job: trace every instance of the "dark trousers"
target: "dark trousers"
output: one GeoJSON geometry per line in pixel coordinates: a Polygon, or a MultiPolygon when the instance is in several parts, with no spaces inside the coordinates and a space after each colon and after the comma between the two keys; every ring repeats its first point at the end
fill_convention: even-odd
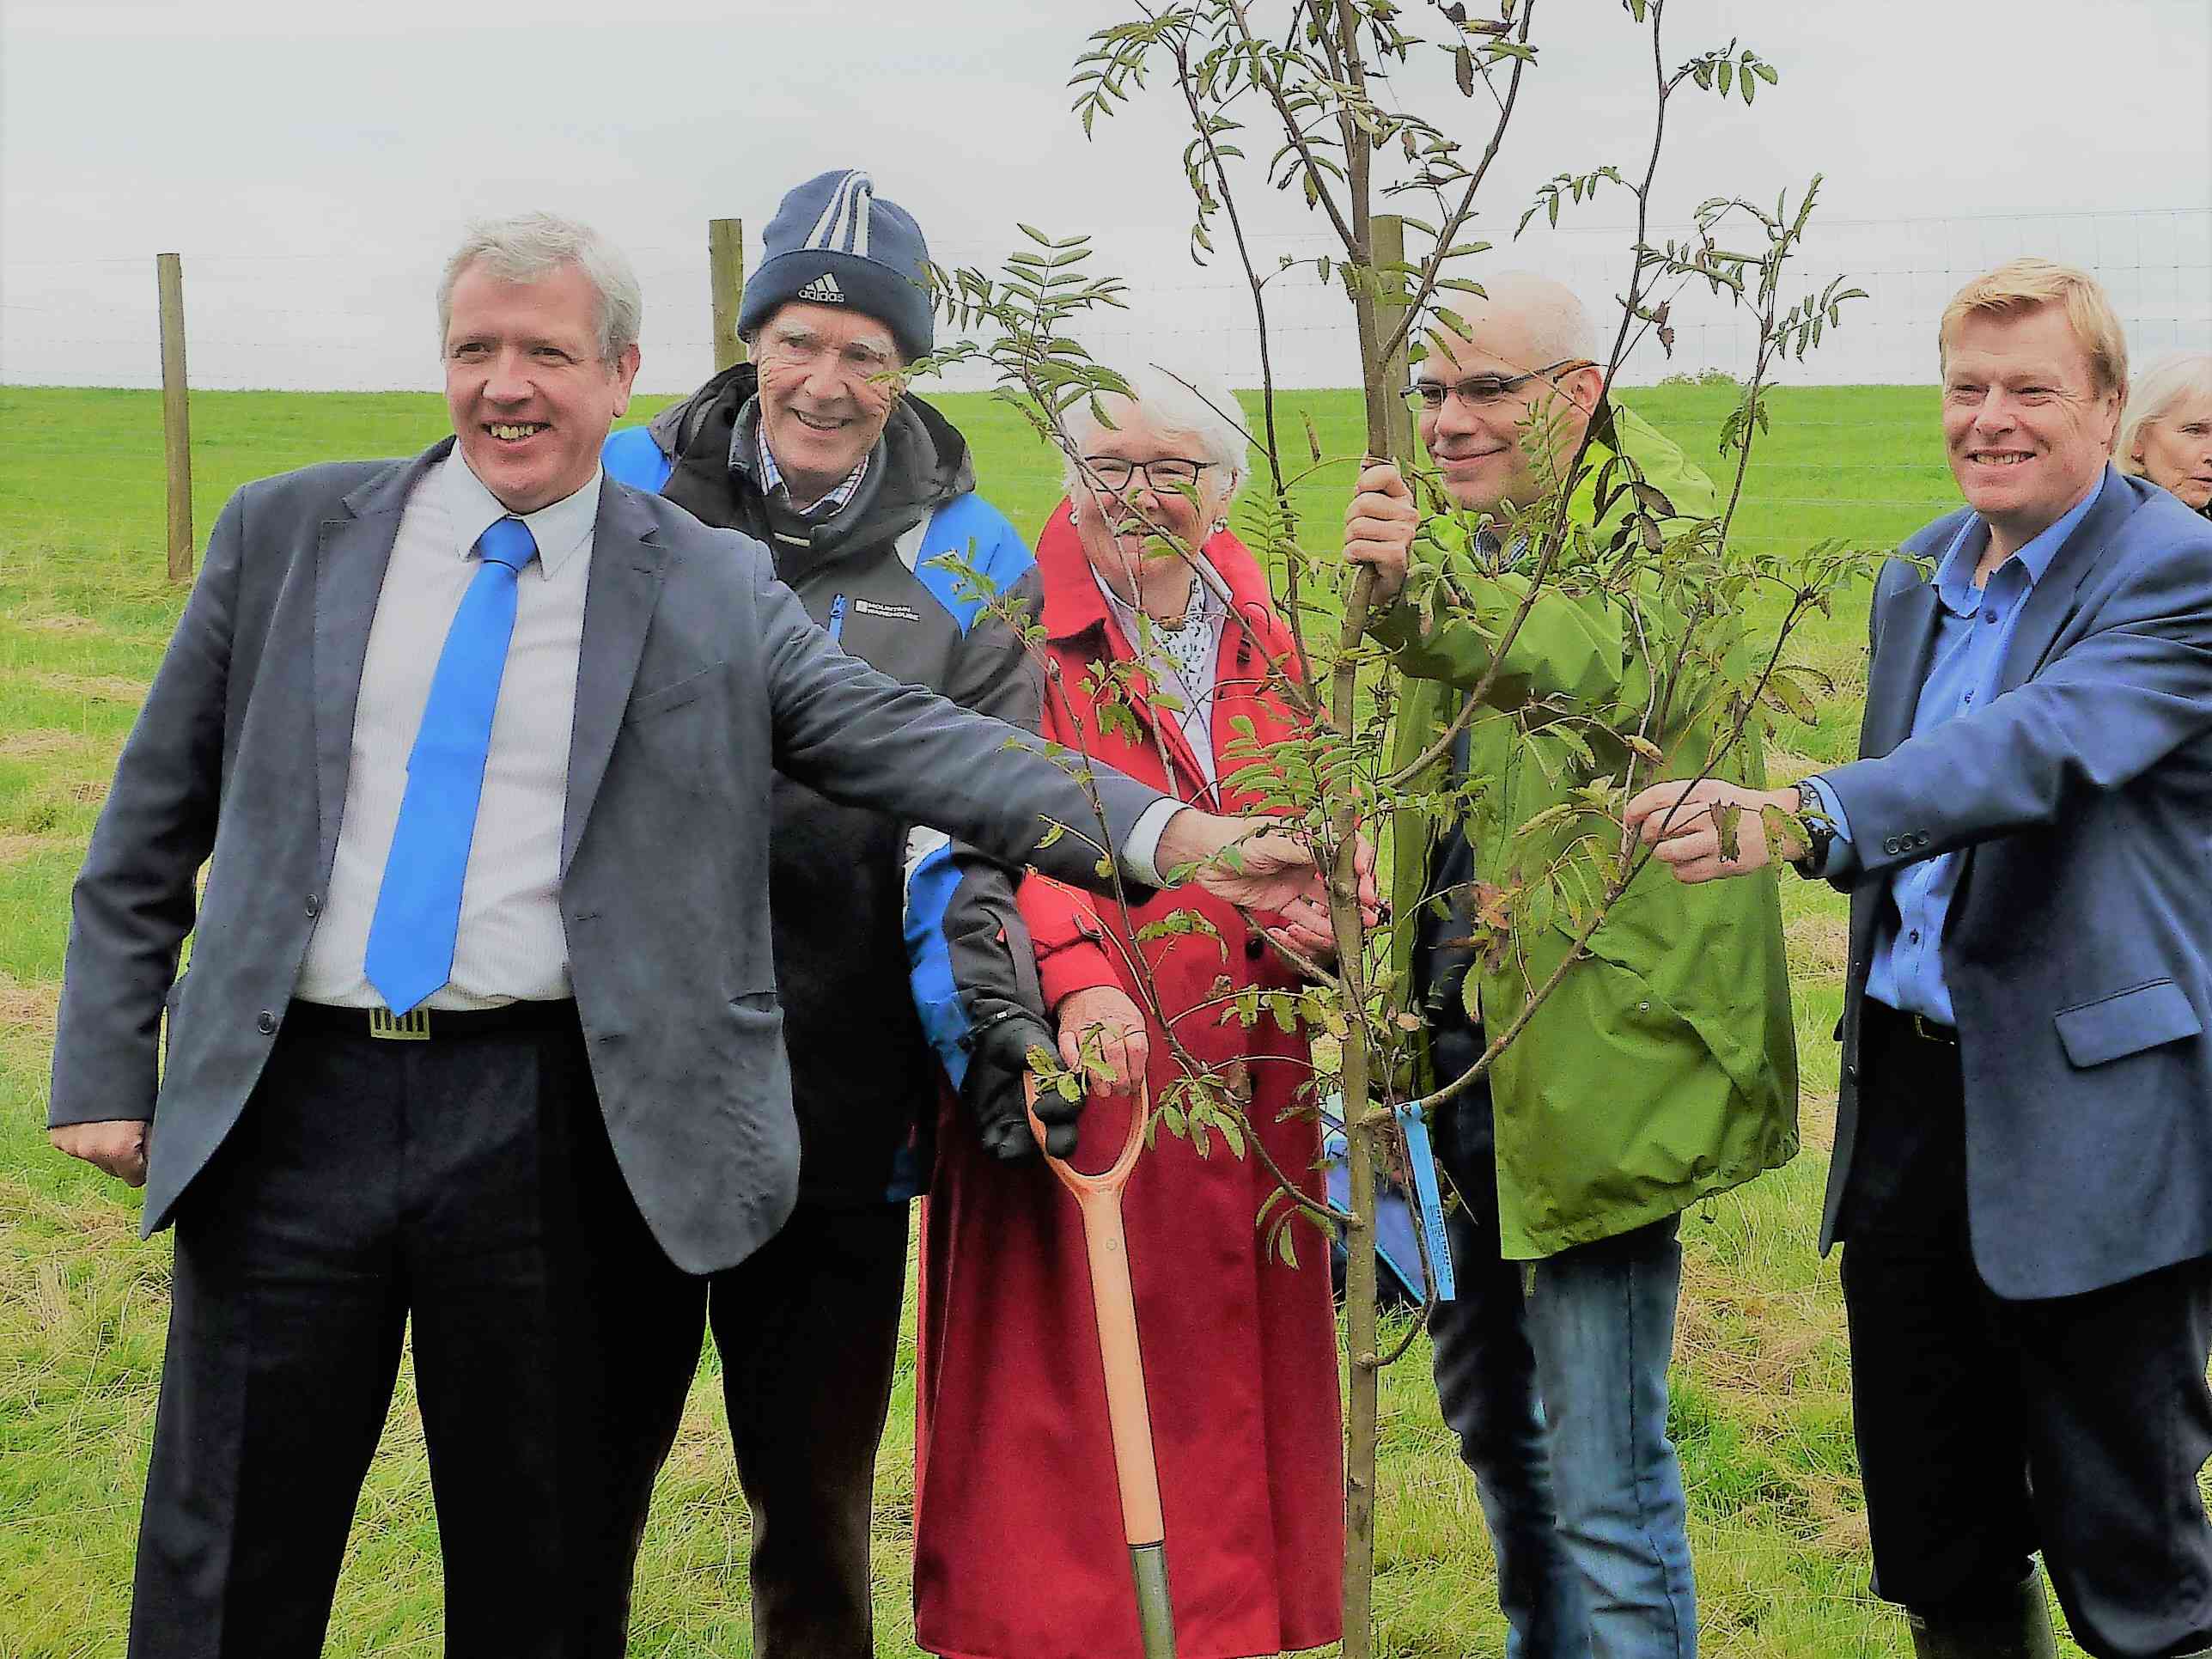
{"type": "Polygon", "coordinates": [[[309,1659],[320,1651],[357,1495],[390,1406],[404,1333],[409,1326],[445,1571],[447,1655],[617,1657],[623,1652],[634,1557],[662,1446],[640,1433],[631,1369],[682,1312],[685,1281],[652,1241],[614,1165],[571,1007],[537,1026],[414,1044],[339,1034],[290,1019],[241,1123],[187,1194],[177,1220],[171,1325],[139,1545],[130,1652],[137,1659],[309,1659]]]}
{"type": "MultiPolygon", "coordinates": [[[[1843,1279],[1850,1337],[1856,1430],[1872,1534],[1878,1595],[1924,1613],[1971,1613],[2019,1583],[2039,1548],[2075,1639],[2099,1659],[2154,1659],[2212,1648],[2212,1533],[2198,1496],[2196,1474],[2212,1451],[2212,1392],[2206,1389],[2207,1351],[2212,1351],[2212,1263],[2194,1260],[2078,1296],[2009,1302],[1990,1293],[1974,1266],[1967,1219],[1962,1084],[1958,1047],[1918,1034],[1910,1021],[1869,1000],[1862,1042],[1861,1131],[1845,1200],[1843,1279]]],[[[2082,1078],[2082,1109],[2095,1110],[2094,1073],[2082,1078]]]]}
{"type": "MultiPolygon", "coordinates": [[[[727,1416],[753,1530],[750,1577],[754,1659],[870,1659],[874,1653],[869,1543],[874,1463],[892,1395],[904,1287],[909,1209],[903,1204],[835,1207],[801,1201],[786,1226],[745,1262],[694,1284],[685,1326],[691,1355],[697,1356],[703,1322],[710,1322],[721,1360],[727,1416]]],[[[663,1451],[673,1436],[692,1369],[687,1358],[678,1373],[664,1368],[653,1413],[663,1451]]],[[[682,1335],[665,1352],[684,1350],[682,1335]]]]}

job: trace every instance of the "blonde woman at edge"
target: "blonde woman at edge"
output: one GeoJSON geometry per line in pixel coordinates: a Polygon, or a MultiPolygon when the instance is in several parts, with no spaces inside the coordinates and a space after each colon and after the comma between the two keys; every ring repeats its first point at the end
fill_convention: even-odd
{"type": "Polygon", "coordinates": [[[2132,387],[2115,448],[2114,461],[2123,473],[2142,477],[2170,491],[2192,509],[2212,518],[2212,351],[2185,351],[2164,357],[2138,378],[2132,387]]]}

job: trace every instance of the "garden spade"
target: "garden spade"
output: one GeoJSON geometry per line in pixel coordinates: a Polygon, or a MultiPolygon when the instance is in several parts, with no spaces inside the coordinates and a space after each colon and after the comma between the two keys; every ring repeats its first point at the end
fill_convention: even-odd
{"type": "MultiPolygon", "coordinates": [[[[1087,1246],[1115,1464],[1133,1577],[1144,1659],[1175,1659],[1176,1648],[1156,1466],[1137,1334],[1120,1197],[1142,1146],[1149,1113],[1149,1090],[1141,1083],[1124,1145],[1112,1167],[1099,1175],[1088,1174],[1047,1154],[1045,1161],[1078,1205],[1087,1246]]],[[[1027,1079],[1029,1123],[1042,1150],[1046,1131],[1034,1112],[1036,1079],[1027,1079]]]]}

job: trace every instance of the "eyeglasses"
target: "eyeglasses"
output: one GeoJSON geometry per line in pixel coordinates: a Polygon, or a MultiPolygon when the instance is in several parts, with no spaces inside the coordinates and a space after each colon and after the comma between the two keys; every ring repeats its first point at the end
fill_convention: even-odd
{"type": "Polygon", "coordinates": [[[1489,375],[1472,376],[1451,384],[1426,380],[1415,382],[1405,394],[1410,405],[1429,412],[1441,410],[1448,398],[1456,397],[1471,407],[1484,407],[1498,403],[1527,383],[1568,368],[1588,367],[1587,360],[1568,359],[1551,363],[1540,369],[1511,376],[1489,375]]]}
{"type": "Polygon", "coordinates": [[[1088,474],[1106,488],[1118,493],[1129,488],[1133,479],[1141,477],[1155,494],[1172,492],[1196,485],[1202,473],[1216,463],[1179,458],[1164,458],[1137,463],[1118,456],[1082,457],[1081,464],[1088,474]]]}

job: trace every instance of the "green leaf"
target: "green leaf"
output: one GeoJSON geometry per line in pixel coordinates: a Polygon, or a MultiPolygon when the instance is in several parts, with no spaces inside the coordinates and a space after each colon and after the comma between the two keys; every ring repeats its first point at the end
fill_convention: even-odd
{"type": "Polygon", "coordinates": [[[1737,802],[1716,802],[1711,805],[1710,814],[1715,826],[1720,858],[1724,863],[1735,863],[1740,856],[1740,822],[1742,808],[1737,802]]]}
{"type": "Polygon", "coordinates": [[[1770,861],[1775,863],[1792,863],[1805,857],[1807,843],[1803,831],[1797,820],[1776,806],[1768,803],[1761,808],[1761,820],[1769,851],[1770,861]]]}

